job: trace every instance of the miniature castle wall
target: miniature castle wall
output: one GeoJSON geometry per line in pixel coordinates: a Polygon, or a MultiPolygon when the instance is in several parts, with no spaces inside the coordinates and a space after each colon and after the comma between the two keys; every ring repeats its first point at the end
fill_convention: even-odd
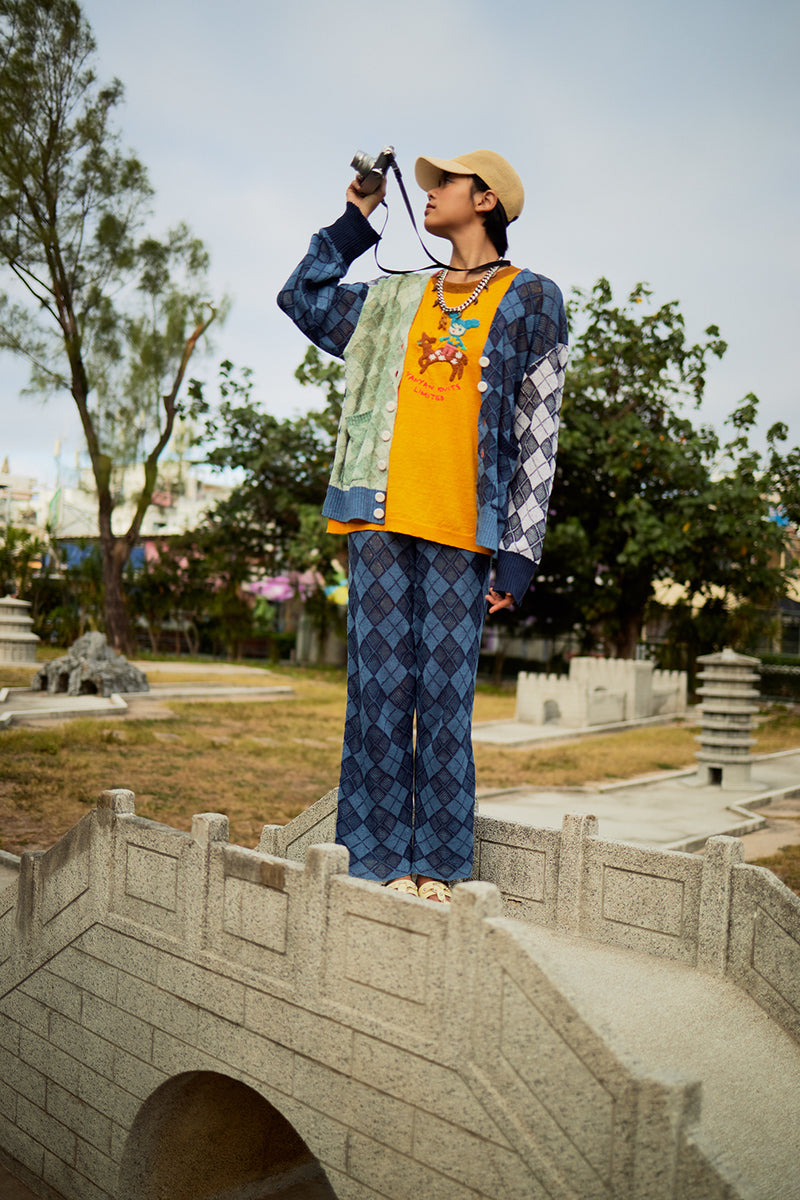
{"type": "Polygon", "coordinates": [[[535,725],[556,723],[572,728],[646,719],[655,716],[684,715],[687,702],[687,681],[685,672],[656,670],[651,662],[589,657],[576,657],[570,660],[569,677],[523,672],[518,676],[516,720],[535,725]]]}

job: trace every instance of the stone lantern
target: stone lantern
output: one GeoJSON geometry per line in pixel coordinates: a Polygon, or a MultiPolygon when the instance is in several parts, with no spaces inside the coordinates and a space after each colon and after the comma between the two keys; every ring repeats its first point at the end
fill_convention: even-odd
{"type": "Polygon", "coordinates": [[[697,662],[704,668],[700,675],[702,686],[697,690],[703,699],[701,705],[701,733],[697,739],[702,747],[696,754],[698,761],[698,783],[702,786],[714,785],[734,790],[748,788],[750,784],[751,758],[753,715],[757,710],[759,660],[725,648],[722,652],[700,657],[697,662]]]}
{"type": "Polygon", "coordinates": [[[29,663],[36,661],[36,647],[40,638],[31,631],[33,620],[28,614],[30,603],[7,596],[0,599],[0,663],[29,663]]]}

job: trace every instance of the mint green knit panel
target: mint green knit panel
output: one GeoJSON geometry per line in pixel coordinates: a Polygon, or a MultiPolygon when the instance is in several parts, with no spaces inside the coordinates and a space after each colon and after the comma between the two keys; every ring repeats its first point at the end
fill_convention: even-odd
{"type": "Polygon", "coordinates": [[[379,470],[377,464],[381,458],[388,459],[396,414],[397,391],[405,360],[408,333],[428,282],[428,276],[402,275],[382,279],[371,286],[361,311],[358,322],[344,355],[346,367],[346,395],[330,484],[344,490],[355,487],[383,490],[386,484],[387,472],[379,470]],[[386,411],[389,403],[394,403],[393,412],[386,411]]]}

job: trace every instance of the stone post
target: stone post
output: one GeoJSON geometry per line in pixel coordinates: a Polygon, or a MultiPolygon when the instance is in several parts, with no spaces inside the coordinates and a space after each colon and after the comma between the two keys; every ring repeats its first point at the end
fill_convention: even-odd
{"type": "Polygon", "coordinates": [[[596,815],[567,813],[563,816],[559,856],[556,914],[556,927],[559,931],[577,934],[581,933],[584,891],[584,856],[587,838],[598,835],[598,821],[596,815]]]}
{"type": "Polygon", "coordinates": [[[704,668],[700,676],[702,684],[698,691],[703,698],[701,706],[701,734],[697,739],[702,747],[696,754],[698,761],[698,783],[703,786],[714,785],[735,790],[750,787],[752,731],[752,716],[757,710],[758,692],[752,685],[758,681],[759,659],[739,654],[727,647],[722,652],[701,657],[697,660],[704,668]]]}
{"type": "Polygon", "coordinates": [[[740,839],[719,834],[708,839],[704,851],[700,901],[699,936],[697,966],[720,976],[726,974],[727,966],[732,890],[732,866],[744,861],[744,847],[740,839]]]}

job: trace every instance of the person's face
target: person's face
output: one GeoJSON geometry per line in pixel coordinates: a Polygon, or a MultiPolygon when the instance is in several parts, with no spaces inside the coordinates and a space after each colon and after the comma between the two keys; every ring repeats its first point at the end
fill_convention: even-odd
{"type": "Polygon", "coordinates": [[[441,177],[438,184],[429,191],[424,214],[424,226],[427,231],[437,236],[448,236],[467,227],[475,221],[480,221],[475,202],[479,194],[473,195],[472,177],[465,175],[452,175],[444,173],[441,177]]]}

